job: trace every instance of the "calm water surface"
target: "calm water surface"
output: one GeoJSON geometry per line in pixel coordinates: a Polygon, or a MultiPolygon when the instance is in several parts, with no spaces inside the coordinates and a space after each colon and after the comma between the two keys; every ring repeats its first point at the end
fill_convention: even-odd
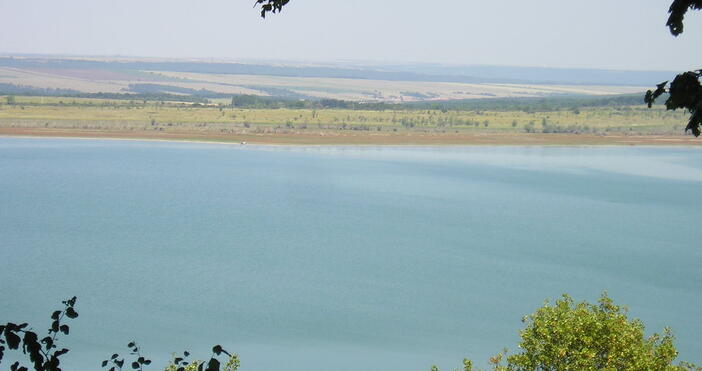
{"type": "Polygon", "coordinates": [[[522,316],[566,291],[579,299],[595,300],[604,289],[652,331],[672,326],[683,359],[702,363],[702,261],[699,190],[702,185],[702,150],[693,148],[591,147],[446,147],[442,148],[266,147],[80,140],[0,138],[0,321],[30,321],[37,330],[48,326],[50,313],[63,299],[77,294],[80,317],[72,323],[72,334],[64,340],[73,351],[65,356],[66,370],[98,370],[100,361],[135,338],[160,370],[172,352],[186,349],[207,358],[210,347],[218,342],[242,356],[242,370],[337,371],[424,371],[432,364],[454,369],[465,355],[482,364],[504,346],[515,349],[522,316]]]}

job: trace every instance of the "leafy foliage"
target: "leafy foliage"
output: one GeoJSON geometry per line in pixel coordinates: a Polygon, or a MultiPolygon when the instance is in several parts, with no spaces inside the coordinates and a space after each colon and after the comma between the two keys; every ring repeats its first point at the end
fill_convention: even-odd
{"type": "MultiPolygon", "coordinates": [[[[130,349],[130,354],[134,356],[135,360],[131,362],[131,368],[135,370],[143,371],[143,366],[151,364],[151,360],[147,359],[141,355],[140,349],[136,343],[133,341],[128,343],[127,347],[130,349]]],[[[120,358],[119,354],[115,353],[107,360],[103,360],[101,364],[103,368],[110,367],[107,371],[112,371],[121,370],[125,362],[125,358],[120,358]]]]}
{"type": "Polygon", "coordinates": [[[553,305],[546,304],[534,313],[525,317],[524,322],[528,325],[520,333],[522,339],[519,345],[523,352],[507,357],[508,365],[515,370],[551,369],[556,370],[623,370],[627,369],[640,370],[677,370],[672,364],[677,355],[670,329],[666,328],[663,335],[655,334],[645,338],[643,322],[636,320],[628,320],[627,311],[614,303],[607,295],[603,294],[596,305],[585,302],[577,303],[566,294],[553,305]]]}
{"type": "Polygon", "coordinates": [[[689,9],[699,10],[702,9],[702,0],[674,0],[669,9],[670,15],[666,25],[669,27],[670,31],[674,36],[678,36],[679,34],[683,33],[683,20],[685,15],[689,9]]]}
{"type": "Polygon", "coordinates": [[[674,110],[680,108],[687,109],[691,115],[685,131],[691,131],[695,136],[699,136],[702,132],[699,127],[702,125],[702,86],[699,80],[702,70],[690,71],[680,74],[672,81],[667,89],[668,81],[658,84],[655,91],[648,90],[644,99],[650,108],[656,99],[664,93],[668,93],[669,96],[665,103],[667,110],[674,110]]]}
{"type": "MultiPolygon", "coordinates": [[[[631,320],[627,318],[627,309],[617,306],[605,292],[596,305],[585,302],[576,303],[570,296],[566,295],[552,304],[547,302],[535,312],[523,318],[526,327],[520,331],[521,341],[519,345],[521,352],[510,356],[505,349],[489,360],[493,370],[498,371],[573,370],[656,370],[665,371],[702,370],[693,364],[682,362],[674,366],[673,362],[678,354],[673,342],[674,338],[669,328],[665,329],[662,335],[656,334],[646,337],[643,323],[636,319],[631,320]]],[[[464,371],[472,371],[472,365],[469,360],[464,359],[464,371]]],[[[433,365],[432,370],[439,371],[433,365]]]]}
{"type": "Polygon", "coordinates": [[[289,0],[256,0],[256,5],[262,4],[261,7],[261,17],[265,18],[266,14],[270,12],[274,13],[282,11],[283,6],[287,5],[289,2],[289,0]]]}
{"type": "MultiPolygon", "coordinates": [[[[32,331],[28,323],[16,324],[9,322],[4,325],[0,325],[0,335],[4,335],[4,339],[0,336],[0,363],[1,363],[6,349],[13,350],[19,350],[21,345],[21,351],[28,356],[31,363],[35,371],[60,371],[60,357],[70,351],[65,348],[59,349],[57,343],[59,339],[59,334],[69,335],[70,327],[66,324],[61,322],[66,318],[73,319],[78,318],[78,313],[74,308],[77,298],[74,296],[73,298],[63,301],[64,308],[53,312],[51,316],[51,326],[48,330],[48,335],[40,339],[36,332],[32,331]]],[[[12,371],[28,371],[28,367],[22,366],[18,360],[10,366],[12,371]]]]}
{"type": "MultiPolygon", "coordinates": [[[[78,312],[74,309],[77,299],[74,295],[73,298],[63,301],[64,309],[54,311],[51,316],[52,322],[48,331],[48,335],[40,340],[37,334],[31,330],[28,323],[17,324],[9,322],[4,325],[0,325],[0,365],[6,350],[21,350],[29,359],[35,371],[61,371],[59,358],[70,351],[65,348],[59,349],[57,344],[59,334],[69,335],[70,327],[62,322],[65,318],[74,319],[78,317],[78,312]]],[[[188,362],[189,352],[183,352],[183,357],[175,357],[165,370],[170,371],[237,371],[240,365],[238,354],[232,354],[223,349],[221,345],[215,345],[212,349],[212,354],[208,362],[198,361],[188,362]],[[228,357],[223,367],[219,359],[222,353],[228,357]]],[[[137,343],[133,341],[127,345],[133,360],[128,361],[116,353],[101,362],[101,366],[109,371],[121,371],[126,364],[134,370],[144,371],[144,366],[148,366],[153,362],[143,356],[137,343]]],[[[10,366],[10,371],[29,371],[28,367],[22,366],[18,360],[10,366]]]]}
{"type": "MultiPolygon", "coordinates": [[[[188,360],[190,354],[188,351],[184,351],[181,356],[174,356],[170,363],[166,366],[165,371],[236,371],[240,365],[240,361],[237,354],[231,354],[223,349],[221,345],[215,345],[212,349],[212,354],[210,358],[207,362],[197,360],[193,361],[188,360]],[[229,357],[223,368],[218,357],[225,353],[229,357]]],[[[135,370],[143,371],[144,366],[150,365],[152,361],[142,356],[140,349],[136,343],[132,341],[127,346],[130,350],[130,354],[134,357],[133,361],[126,363],[131,364],[131,368],[135,370]]],[[[109,359],[103,360],[101,364],[103,368],[108,368],[108,371],[121,371],[125,363],[125,358],[120,358],[119,354],[115,353],[109,359]]]]}
{"type": "Polygon", "coordinates": [[[175,356],[169,365],[168,364],[164,371],[220,371],[221,363],[217,357],[223,354],[227,355],[228,357],[227,361],[221,369],[223,371],[236,371],[240,366],[240,361],[237,354],[231,354],[225,350],[219,345],[215,345],[212,349],[212,356],[207,362],[195,360],[196,361],[187,361],[190,354],[189,352],[185,351],[182,356],[175,356]]]}
{"type": "MultiPolygon", "coordinates": [[[[688,123],[686,127],[686,132],[690,131],[697,137],[701,134],[700,125],[702,125],[702,85],[700,85],[699,78],[702,70],[683,72],[676,77],[667,89],[666,88],[668,81],[658,84],[655,90],[648,90],[644,99],[650,108],[654,101],[661,95],[666,92],[670,94],[665,104],[668,110],[674,110],[680,108],[687,109],[691,115],[688,123]]],[[[684,17],[689,9],[698,10],[702,9],[702,0],[674,0],[669,9],[669,18],[666,25],[669,27],[671,33],[675,36],[682,34],[684,29],[683,24],[684,17]]]]}

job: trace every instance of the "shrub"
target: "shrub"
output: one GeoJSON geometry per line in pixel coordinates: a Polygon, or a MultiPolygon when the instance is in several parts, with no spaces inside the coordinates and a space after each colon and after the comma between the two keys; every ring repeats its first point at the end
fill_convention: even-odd
{"type": "Polygon", "coordinates": [[[552,305],[548,303],[523,319],[527,326],[520,332],[522,352],[508,357],[508,365],[515,370],[534,370],[538,369],[571,370],[675,370],[682,369],[671,365],[677,356],[672,334],[669,328],[664,329],[663,335],[655,334],[645,338],[643,323],[639,319],[628,320],[627,310],[614,304],[605,292],[600,298],[597,305],[585,302],[577,303],[568,295],[564,295],[552,305]]]}
{"type": "MultiPolygon", "coordinates": [[[[508,355],[506,350],[489,359],[494,371],[577,370],[595,371],[602,370],[656,370],[665,371],[702,370],[699,366],[684,362],[674,365],[673,362],[678,354],[673,341],[673,336],[669,328],[665,328],[662,335],[655,333],[650,336],[645,336],[643,323],[637,319],[630,320],[627,316],[627,309],[618,306],[604,293],[595,305],[585,302],[576,303],[570,296],[566,295],[552,304],[547,302],[535,312],[523,318],[526,327],[520,331],[521,341],[519,345],[520,353],[508,355]]],[[[464,362],[464,371],[472,371],[472,365],[467,358],[464,362]]]]}
{"type": "Polygon", "coordinates": [[[527,133],[535,133],[535,126],[533,121],[528,122],[530,123],[524,125],[524,131],[527,133]]]}

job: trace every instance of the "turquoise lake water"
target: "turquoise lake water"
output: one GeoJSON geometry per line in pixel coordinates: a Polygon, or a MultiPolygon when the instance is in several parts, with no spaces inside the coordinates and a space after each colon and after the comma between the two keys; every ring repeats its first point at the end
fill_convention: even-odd
{"type": "Polygon", "coordinates": [[[702,185],[702,149],[650,147],[454,147],[429,148],[369,147],[262,147],[207,144],[48,139],[0,138],[0,321],[31,322],[37,330],[49,327],[49,316],[62,300],[77,294],[80,317],[71,322],[71,334],[63,340],[72,351],[64,357],[67,370],[98,370],[100,361],[114,352],[126,353],[125,343],[136,339],[155,363],[151,369],[160,371],[172,352],[188,350],[202,358],[218,343],[242,356],[242,370],[337,371],[426,371],[434,363],[447,370],[459,366],[464,356],[481,365],[505,346],[515,350],[522,316],[566,292],[578,299],[594,300],[605,290],[654,332],[672,326],[682,359],[702,363],[702,259],[699,192],[702,185]]]}

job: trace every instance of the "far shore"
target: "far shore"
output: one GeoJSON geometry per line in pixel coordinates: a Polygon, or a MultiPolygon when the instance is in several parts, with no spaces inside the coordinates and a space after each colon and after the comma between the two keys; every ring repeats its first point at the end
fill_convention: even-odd
{"type": "Polygon", "coordinates": [[[514,133],[483,133],[477,134],[455,133],[419,133],[411,132],[399,134],[379,134],[333,133],[325,132],[246,134],[218,134],[198,132],[164,132],[58,129],[28,128],[15,128],[1,127],[0,136],[25,137],[55,137],[76,138],[175,141],[187,141],[217,143],[243,143],[261,145],[422,145],[431,146],[456,145],[608,145],[631,146],[635,145],[696,146],[702,145],[702,140],[688,135],[608,135],[574,134],[514,133]]]}

